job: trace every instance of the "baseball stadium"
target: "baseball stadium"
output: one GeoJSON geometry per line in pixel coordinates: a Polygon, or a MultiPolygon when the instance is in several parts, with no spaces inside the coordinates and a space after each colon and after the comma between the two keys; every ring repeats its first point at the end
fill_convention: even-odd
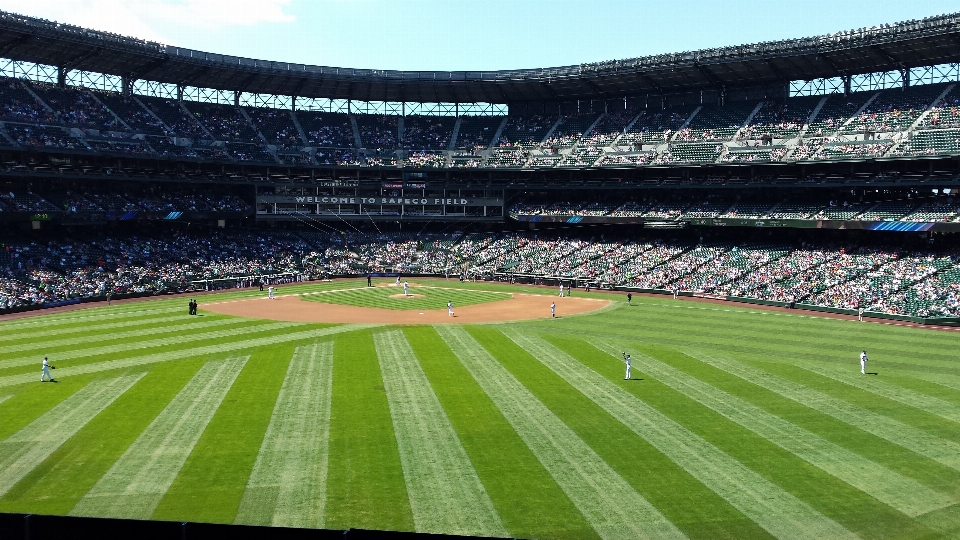
{"type": "Polygon", "coordinates": [[[960,224],[960,13],[815,36],[550,68],[491,71],[396,71],[285,63],[194,50],[0,11],[0,536],[7,538],[348,538],[456,536],[563,539],[960,539],[960,224]]]}

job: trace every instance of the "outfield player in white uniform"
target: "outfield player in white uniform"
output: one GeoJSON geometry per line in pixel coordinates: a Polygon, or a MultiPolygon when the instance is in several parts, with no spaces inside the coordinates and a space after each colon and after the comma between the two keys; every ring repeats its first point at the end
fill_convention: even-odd
{"type": "Polygon", "coordinates": [[[452,301],[448,301],[447,308],[448,306],[448,316],[452,317],[455,316],[452,301]]]}
{"type": "Polygon", "coordinates": [[[623,353],[623,357],[625,362],[626,367],[625,380],[631,380],[631,357],[629,354],[623,353]]]}
{"type": "Polygon", "coordinates": [[[274,299],[274,288],[272,285],[268,287],[268,299],[274,299]]]}
{"type": "Polygon", "coordinates": [[[868,358],[865,350],[863,350],[860,355],[861,371],[862,375],[866,373],[866,367],[868,360],[868,358]]]}
{"type": "Polygon", "coordinates": [[[551,315],[554,319],[555,317],[556,310],[556,306],[555,302],[552,302],[551,305],[551,315]]]}
{"type": "Polygon", "coordinates": [[[404,293],[405,296],[409,296],[409,283],[405,281],[404,281],[403,285],[404,293]]]}
{"type": "Polygon", "coordinates": [[[44,357],[42,364],[42,372],[40,381],[45,383],[44,376],[52,382],[56,382],[51,373],[50,372],[50,368],[53,367],[49,365],[48,358],[44,357]]]}

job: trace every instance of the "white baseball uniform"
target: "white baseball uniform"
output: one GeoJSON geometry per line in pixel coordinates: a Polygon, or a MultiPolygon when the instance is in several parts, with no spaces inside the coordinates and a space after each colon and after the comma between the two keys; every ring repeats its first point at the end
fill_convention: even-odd
{"type": "Polygon", "coordinates": [[[560,284],[559,289],[559,297],[563,297],[564,295],[564,288],[562,284],[560,284]]]}
{"type": "Polygon", "coordinates": [[[556,307],[555,303],[551,303],[551,316],[554,317],[555,317],[556,307]]]}
{"type": "Polygon", "coordinates": [[[868,358],[865,352],[866,351],[863,351],[860,356],[861,370],[861,374],[865,374],[866,367],[868,360],[868,358]]]}
{"type": "Polygon", "coordinates": [[[408,282],[404,282],[403,284],[404,294],[405,296],[409,295],[409,286],[408,282]]]}
{"type": "Polygon", "coordinates": [[[44,383],[44,377],[45,377],[52,381],[53,379],[52,375],[49,369],[48,359],[45,357],[42,363],[42,372],[40,381],[44,383]]]}
{"type": "Polygon", "coordinates": [[[625,358],[626,369],[625,380],[627,380],[631,379],[631,357],[628,355],[626,355],[625,358]]]}
{"type": "Polygon", "coordinates": [[[452,301],[448,301],[447,308],[448,306],[448,316],[454,316],[454,313],[452,301]]]}
{"type": "Polygon", "coordinates": [[[270,299],[274,299],[274,288],[273,286],[269,286],[268,289],[268,298],[270,299]]]}

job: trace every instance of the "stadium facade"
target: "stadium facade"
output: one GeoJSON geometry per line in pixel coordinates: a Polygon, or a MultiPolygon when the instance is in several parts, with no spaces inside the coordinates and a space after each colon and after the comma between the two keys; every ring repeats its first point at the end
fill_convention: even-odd
{"type": "MultiPolygon", "coordinates": [[[[263,220],[454,220],[554,222],[661,223],[665,214],[676,223],[950,231],[956,226],[927,207],[943,205],[936,196],[956,182],[960,118],[957,114],[960,14],[815,37],[554,68],[485,72],[406,72],[311,66],[233,57],[173,47],[2,12],[0,19],[4,114],[0,137],[7,181],[39,186],[37,193],[58,192],[71,182],[89,183],[96,190],[119,182],[169,184],[200,182],[239,191],[257,210],[242,217],[263,220]],[[667,202],[683,190],[687,208],[667,202]],[[672,206],[669,212],[653,211],[654,203],[672,206]],[[785,202],[798,212],[776,212],[785,202]],[[568,208],[541,209],[567,200],[568,208]]],[[[4,218],[23,221],[23,205],[35,220],[230,219],[240,216],[185,208],[154,210],[110,207],[63,217],[62,203],[9,202],[4,218]]]]}
{"type": "MultiPolygon", "coordinates": [[[[881,243],[928,248],[936,233],[960,232],[960,203],[954,200],[960,181],[960,13],[815,37],[554,68],[483,72],[407,72],[315,66],[240,58],[186,49],[0,12],[0,218],[10,230],[41,229],[96,238],[149,227],[165,250],[203,253],[203,239],[180,237],[180,247],[163,236],[193,226],[307,232],[285,240],[289,275],[318,275],[393,270],[452,271],[598,282],[616,287],[724,289],[725,294],[786,302],[807,298],[887,268],[898,277],[909,264],[893,250],[853,263],[857,270],[841,277],[818,274],[810,288],[794,284],[788,272],[771,277],[783,290],[771,295],[733,284],[747,271],[795,256],[807,270],[845,260],[843,244],[881,243]],[[364,233],[407,230],[448,234],[430,265],[358,265],[317,235],[347,231],[355,248],[377,261],[383,250],[364,233]],[[571,238],[596,224],[622,239],[650,231],[687,229],[665,256],[629,266],[661,248],[641,237],[629,250],[572,241],[562,250],[516,237],[517,231],[551,228],[571,238]],[[731,274],[726,266],[742,244],[762,238],[765,244],[829,244],[832,255],[822,260],[795,247],[756,251],[756,260],[731,274]],[[512,230],[510,238],[475,242],[466,232],[512,230]],[[511,262],[479,255],[498,248],[530,258],[511,262]],[[716,261],[726,277],[690,278],[716,261]],[[554,249],[559,259],[538,267],[534,251],[554,249]],[[700,252],[705,235],[725,245],[700,252]],[[655,273],[669,259],[684,269],[655,273]],[[578,248],[593,254],[585,258],[572,256],[578,248]],[[614,262],[607,254],[630,252],[614,262]],[[326,255],[305,256],[313,248],[326,255]]],[[[936,266],[916,265],[890,294],[945,276],[935,287],[939,315],[954,315],[960,306],[946,306],[947,290],[960,283],[960,260],[938,251],[936,266]]],[[[868,283],[864,292],[818,302],[849,308],[869,300],[889,311],[868,283]]],[[[102,249],[75,264],[124,259],[102,249]]],[[[18,255],[28,256],[23,236],[8,240],[18,255]]],[[[24,266],[6,266],[12,290],[24,266]]],[[[272,258],[262,239],[250,259],[272,258]]],[[[81,250],[84,243],[60,238],[58,248],[81,250]]],[[[121,242],[116,249],[149,253],[142,245],[121,242]]],[[[188,278],[174,267],[166,278],[181,284],[188,278]]],[[[930,314],[923,301],[902,313],[930,314]]],[[[204,282],[225,276],[206,268],[204,282]]],[[[938,246],[956,243],[948,233],[938,246]]],[[[254,241],[229,238],[232,246],[254,241]]]]}

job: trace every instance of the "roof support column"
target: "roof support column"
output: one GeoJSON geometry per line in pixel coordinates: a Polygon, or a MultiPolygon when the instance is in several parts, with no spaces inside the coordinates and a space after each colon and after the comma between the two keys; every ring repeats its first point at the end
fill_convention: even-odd
{"type": "Polygon", "coordinates": [[[844,95],[847,96],[851,93],[851,77],[848,75],[844,75],[840,78],[842,78],[844,87],[844,95]]]}
{"type": "Polygon", "coordinates": [[[240,92],[238,91],[234,91],[233,96],[233,103],[235,107],[239,107],[240,103],[240,92]]]}
{"type": "Polygon", "coordinates": [[[911,83],[910,76],[910,68],[905,68],[901,70],[902,80],[903,85],[901,86],[904,90],[909,87],[911,83]]]}
{"type": "Polygon", "coordinates": [[[63,89],[66,85],[66,75],[67,71],[65,67],[61,66],[57,68],[57,87],[63,89]]]}
{"type": "Polygon", "coordinates": [[[126,96],[132,95],[133,80],[126,76],[121,77],[122,94],[126,96]]]}
{"type": "Polygon", "coordinates": [[[177,101],[179,102],[183,100],[183,90],[184,88],[182,84],[178,84],[177,87],[177,101]]]}

